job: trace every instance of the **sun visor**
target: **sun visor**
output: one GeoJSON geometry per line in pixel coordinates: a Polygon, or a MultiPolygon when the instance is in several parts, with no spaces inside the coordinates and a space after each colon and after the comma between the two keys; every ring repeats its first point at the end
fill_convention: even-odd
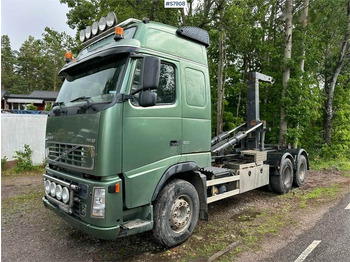
{"type": "MultiPolygon", "coordinates": [[[[139,41],[135,40],[139,43],[135,45],[110,45],[109,47],[97,50],[93,52],[89,52],[82,56],[78,57],[78,59],[65,65],[61,70],[58,75],[63,76],[74,74],[74,72],[83,70],[94,64],[99,63],[103,63],[106,61],[114,59],[117,57],[124,57],[130,54],[139,50],[140,46],[139,41]]],[[[130,40],[132,39],[127,39],[130,40]]]]}

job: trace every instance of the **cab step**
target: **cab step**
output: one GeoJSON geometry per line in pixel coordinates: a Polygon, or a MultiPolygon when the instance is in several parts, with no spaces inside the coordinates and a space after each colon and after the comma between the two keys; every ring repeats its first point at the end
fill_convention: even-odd
{"type": "Polygon", "coordinates": [[[122,227],[126,229],[131,230],[138,228],[146,227],[154,223],[151,221],[147,221],[139,219],[135,219],[135,220],[128,221],[128,222],[122,225],[122,227]]]}

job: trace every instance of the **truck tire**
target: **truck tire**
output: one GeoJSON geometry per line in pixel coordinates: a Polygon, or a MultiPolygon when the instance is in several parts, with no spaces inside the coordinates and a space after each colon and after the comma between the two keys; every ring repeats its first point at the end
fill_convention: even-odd
{"type": "Polygon", "coordinates": [[[299,187],[303,185],[305,181],[307,174],[307,161],[304,155],[300,155],[296,171],[294,175],[293,184],[294,186],[299,187]]]}
{"type": "Polygon", "coordinates": [[[199,214],[199,199],[198,194],[194,186],[190,183],[186,181],[178,179],[173,180],[164,187],[158,196],[155,204],[154,213],[154,223],[153,234],[157,242],[162,245],[168,247],[174,247],[186,241],[193,231],[197,223],[199,214]]]}
{"type": "Polygon", "coordinates": [[[280,194],[284,194],[289,192],[292,187],[293,181],[293,167],[292,163],[290,159],[286,158],[281,164],[280,173],[279,175],[274,175],[270,176],[270,183],[272,191],[273,191],[280,194]]]}

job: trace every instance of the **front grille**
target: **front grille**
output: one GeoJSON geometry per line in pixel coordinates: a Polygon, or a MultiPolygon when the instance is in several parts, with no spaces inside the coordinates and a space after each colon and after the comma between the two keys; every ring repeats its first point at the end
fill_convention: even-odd
{"type": "Polygon", "coordinates": [[[81,145],[71,144],[56,143],[52,142],[47,144],[47,154],[46,152],[47,161],[53,163],[59,163],[64,165],[78,167],[84,169],[90,169],[90,170],[94,168],[94,147],[92,146],[81,145]]]}

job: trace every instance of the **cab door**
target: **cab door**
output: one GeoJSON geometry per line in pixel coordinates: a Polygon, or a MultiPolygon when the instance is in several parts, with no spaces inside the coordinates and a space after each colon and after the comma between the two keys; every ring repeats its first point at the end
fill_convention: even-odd
{"type": "MultiPolygon", "coordinates": [[[[149,203],[155,188],[160,178],[168,167],[177,162],[180,157],[182,148],[181,137],[182,128],[181,113],[181,107],[179,102],[180,90],[178,87],[178,63],[165,60],[161,60],[159,88],[153,92],[157,92],[157,105],[149,107],[141,107],[138,103],[139,93],[135,94],[133,99],[124,102],[123,121],[123,151],[122,167],[125,178],[125,201],[128,208],[139,206],[149,203]]],[[[141,76],[142,59],[135,59],[133,62],[133,73],[129,81],[129,93],[140,88],[141,84],[142,74],[141,76]]]]}

